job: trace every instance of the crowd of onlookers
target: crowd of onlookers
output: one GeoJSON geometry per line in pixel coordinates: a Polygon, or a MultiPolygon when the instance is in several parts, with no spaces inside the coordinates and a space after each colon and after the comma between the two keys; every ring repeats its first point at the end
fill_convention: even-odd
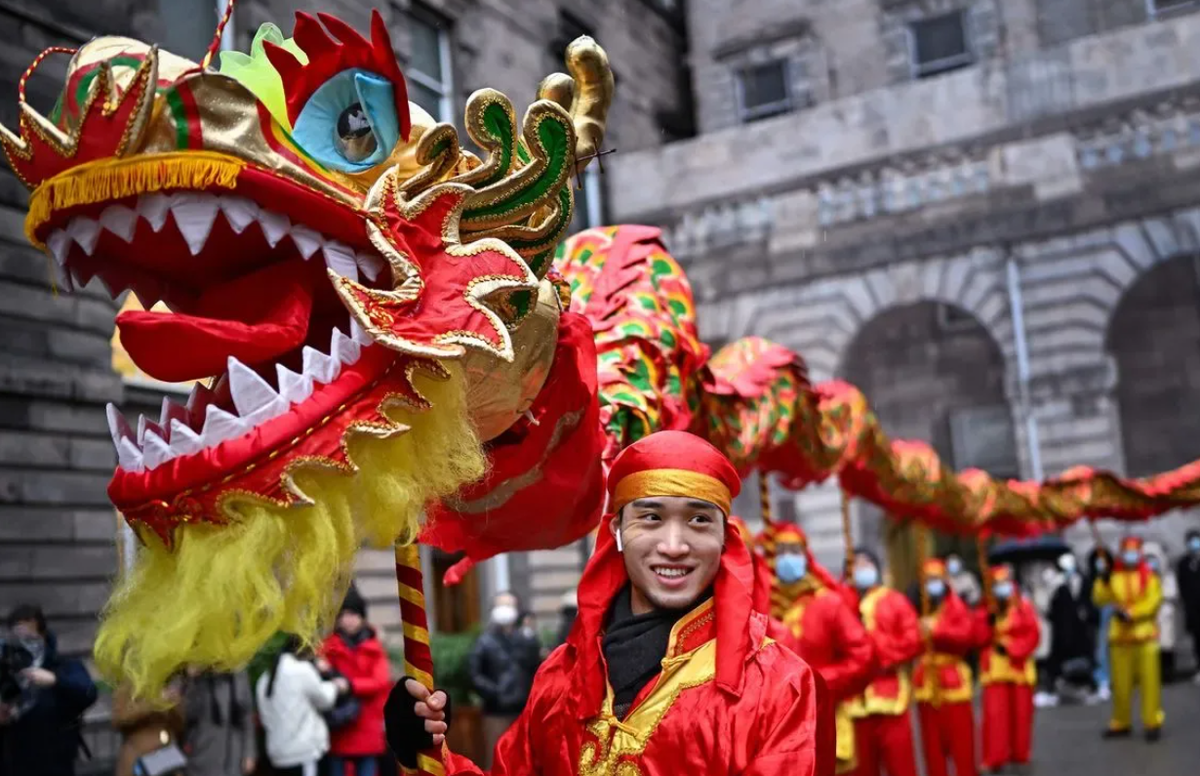
{"type": "MultiPolygon", "coordinates": [[[[112,723],[121,736],[115,776],[247,776],[254,774],[292,776],[395,776],[397,767],[387,754],[382,710],[393,679],[387,653],[367,619],[366,602],[352,586],[341,607],[334,632],[313,650],[306,649],[296,637],[282,636],[265,669],[252,685],[248,672],[223,673],[192,670],[174,679],[156,702],[133,698],[120,686],[113,692],[112,723]]],[[[78,759],[90,757],[82,733],[82,714],[97,700],[98,689],[81,660],[60,658],[55,639],[38,607],[20,606],[10,614],[0,645],[0,776],[74,776],[78,759]]]]}
{"type": "MultiPolygon", "coordinates": [[[[116,769],[117,776],[247,776],[260,773],[289,776],[394,776],[397,766],[387,754],[382,711],[393,680],[386,651],[367,619],[365,599],[351,586],[338,615],[334,632],[314,651],[286,635],[252,686],[248,674],[189,671],[171,683],[160,703],[131,699],[120,687],[113,694],[112,721],[122,738],[116,769]]],[[[78,758],[88,756],[81,732],[81,716],[97,699],[98,689],[81,661],[61,656],[40,608],[20,605],[10,613],[0,643],[0,776],[73,776],[78,758]]],[[[1055,572],[1041,574],[1033,596],[1050,635],[1039,655],[1043,678],[1038,705],[1057,703],[1059,699],[1100,700],[1108,695],[1107,656],[1102,632],[1111,613],[1092,604],[1092,580],[1105,572],[1106,555],[1094,552],[1084,564],[1068,553],[1058,557],[1055,572]]],[[[468,666],[471,683],[481,702],[485,761],[495,742],[525,706],[537,667],[546,655],[532,618],[512,593],[502,592],[494,598],[488,624],[471,649],[468,666]]],[[[1172,576],[1200,667],[1200,531],[1192,531],[1172,576]]],[[[953,555],[946,560],[950,584],[969,604],[984,595],[977,578],[953,555]]],[[[563,643],[577,610],[570,593],[563,599],[556,643],[563,643]]],[[[1170,573],[1160,559],[1156,573],[1170,573]]]]}

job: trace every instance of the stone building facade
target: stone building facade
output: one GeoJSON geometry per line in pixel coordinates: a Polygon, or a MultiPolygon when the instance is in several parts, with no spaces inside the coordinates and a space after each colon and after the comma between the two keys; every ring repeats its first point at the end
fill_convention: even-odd
{"type": "MultiPolygon", "coordinates": [[[[1200,58],[1200,2],[1166,0],[692,0],[688,28],[699,134],[696,138],[617,157],[608,168],[613,219],[660,224],[694,281],[703,337],[716,345],[749,334],[767,336],[803,353],[815,379],[845,378],[863,387],[889,434],[927,440],[955,467],[980,466],[999,476],[1048,477],[1078,463],[1138,476],[1200,458],[1197,405],[1200,400],[1200,283],[1196,258],[1200,245],[1200,58]]],[[[799,515],[821,557],[833,564],[843,551],[837,487],[830,484],[774,499],[799,515]]],[[[1182,531],[1198,519],[1179,514],[1144,529],[1177,552],[1182,531]]],[[[887,529],[872,507],[854,505],[856,537],[875,544],[887,529]]],[[[1091,544],[1086,530],[1069,534],[1081,545],[1091,544]]]]}
{"type": "MultiPolygon", "coordinates": [[[[115,461],[105,418],[105,405],[112,401],[134,417],[141,411],[154,418],[163,395],[180,389],[114,371],[113,320],[118,304],[96,283],[73,295],[58,294],[49,280],[47,260],[25,242],[22,227],[27,194],[8,168],[0,164],[0,316],[5,334],[0,349],[0,614],[22,600],[42,604],[67,654],[88,655],[100,611],[118,567],[119,522],[104,492],[115,461]]],[[[523,111],[544,76],[561,68],[564,45],[579,34],[592,33],[608,50],[620,87],[610,118],[608,143],[630,152],[690,133],[688,87],[681,68],[686,41],[677,5],[670,0],[616,0],[602,5],[580,0],[380,0],[376,2],[245,0],[238,3],[228,40],[244,51],[260,23],[272,20],[287,30],[295,10],[328,11],[365,30],[373,5],[385,15],[414,100],[441,119],[459,124],[467,95],[485,85],[503,90],[523,111]]],[[[17,80],[41,49],[54,45],[76,46],[98,34],[122,34],[159,42],[163,47],[198,60],[211,38],[221,0],[0,0],[0,28],[6,35],[0,50],[0,121],[15,128],[17,80]]],[[[551,627],[560,595],[576,583],[587,548],[571,547],[553,552],[514,556],[478,569],[464,594],[430,589],[435,618],[460,628],[484,609],[480,602],[498,587],[515,587],[551,627]]],[[[359,579],[364,595],[374,603],[372,618],[395,636],[398,612],[391,552],[363,552],[359,579]]],[[[33,106],[47,112],[61,87],[66,58],[51,57],[27,84],[33,106]]],[[[591,173],[581,182],[579,226],[598,224],[604,219],[602,180],[591,173]]],[[[100,735],[107,710],[99,705],[89,735],[101,771],[113,741],[100,735]]],[[[430,581],[451,562],[431,554],[427,559],[430,581]]]]}

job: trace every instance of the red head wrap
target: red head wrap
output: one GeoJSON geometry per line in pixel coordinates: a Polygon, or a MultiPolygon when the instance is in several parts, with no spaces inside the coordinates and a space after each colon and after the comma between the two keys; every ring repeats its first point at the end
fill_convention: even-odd
{"type": "Polygon", "coordinates": [[[622,451],[616,458],[609,473],[609,511],[615,514],[625,505],[636,499],[655,496],[693,497],[714,504],[729,516],[733,498],[740,492],[740,480],[734,467],[724,455],[708,442],[690,433],[679,431],[660,431],[644,438],[622,451]]]}

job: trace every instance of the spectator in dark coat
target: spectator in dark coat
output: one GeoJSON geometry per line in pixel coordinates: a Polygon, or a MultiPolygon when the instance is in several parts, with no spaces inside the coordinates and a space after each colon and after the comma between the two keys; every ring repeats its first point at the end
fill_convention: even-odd
{"type": "Polygon", "coordinates": [[[13,693],[0,704],[0,776],[73,776],[81,742],[81,716],[97,699],[97,688],[82,662],[58,655],[56,636],[47,629],[45,618],[40,607],[22,604],[9,615],[7,642],[10,650],[19,650],[20,662],[28,665],[16,674],[8,688],[13,693]]]}
{"type": "Polygon", "coordinates": [[[257,745],[253,714],[253,700],[247,674],[243,671],[235,673],[193,672],[186,683],[184,698],[185,730],[183,735],[184,749],[187,756],[187,776],[248,776],[256,771],[257,745]]]}
{"type": "Polygon", "coordinates": [[[335,632],[326,639],[321,648],[322,656],[332,669],[349,682],[351,692],[361,706],[356,719],[332,731],[329,763],[331,776],[349,776],[352,767],[354,776],[377,776],[379,758],[387,751],[383,711],[391,685],[390,669],[386,652],[375,631],[367,622],[367,604],[353,585],[348,592],[338,616],[335,632]]]}
{"type": "Polygon", "coordinates": [[[490,768],[492,755],[496,742],[518,717],[528,699],[534,676],[540,663],[540,649],[536,634],[517,627],[520,609],[517,596],[504,591],[494,597],[489,626],[480,636],[473,647],[469,660],[469,672],[476,691],[483,701],[483,724],[486,754],[484,768],[490,768]]]}
{"type": "Polygon", "coordinates": [[[1050,602],[1048,616],[1051,628],[1051,648],[1047,663],[1049,688],[1057,692],[1060,679],[1071,685],[1095,688],[1093,673],[1094,667],[1094,640],[1092,636],[1093,610],[1091,592],[1073,554],[1065,554],[1058,560],[1064,579],[1054,592],[1050,602]]]}
{"type": "Polygon", "coordinates": [[[1177,581],[1184,610],[1187,630],[1191,635],[1197,668],[1194,680],[1200,684],[1200,531],[1192,530],[1187,533],[1185,554],[1179,562],[1177,572],[1177,581]]]}

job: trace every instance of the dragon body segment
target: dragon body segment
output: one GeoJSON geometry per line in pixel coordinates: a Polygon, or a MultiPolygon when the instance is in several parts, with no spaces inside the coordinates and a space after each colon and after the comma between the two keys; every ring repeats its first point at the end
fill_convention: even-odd
{"type": "MultiPolygon", "coordinates": [[[[799,355],[760,339],[739,340],[712,356],[698,338],[691,288],[654,227],[628,226],[589,230],[561,244],[574,206],[572,180],[600,149],[613,83],[604,51],[586,37],[567,48],[567,73],[548,76],[521,120],[505,95],[483,88],[467,101],[465,127],[481,157],[462,149],[457,132],[411,104],[382,19],[376,14],[366,37],[333,17],[299,14],[292,38],[265,24],[248,53],[225,52],[218,71],[128,38],[99,38],[74,53],[60,100],[48,117],[21,101],[17,132],[0,127],[0,148],[31,193],[26,229],[30,242],[48,252],[66,288],[98,279],[116,296],[131,289],[145,307],[117,318],[123,345],[143,373],[168,381],[203,380],[184,405],[165,400],[160,417],[130,421],[108,408],[119,463],[108,493],[145,545],[107,608],[95,650],[101,670],[151,694],[184,665],[238,667],[279,629],[311,637],[328,625],[360,544],[430,543],[477,561],[499,552],[557,547],[593,530],[604,508],[604,467],[624,446],[658,429],[688,429],[725,449],[740,470],[778,472],[793,488],[838,475],[844,487],[895,512],[966,531],[988,526],[1017,531],[1057,527],[1089,513],[1140,516],[1200,499],[1195,467],[1137,482],[1081,472],[1044,485],[994,482],[979,472],[949,473],[925,445],[887,441],[858,391],[841,383],[811,386],[799,355]]],[[[403,553],[402,584],[417,591],[411,553],[403,553]]]]}

